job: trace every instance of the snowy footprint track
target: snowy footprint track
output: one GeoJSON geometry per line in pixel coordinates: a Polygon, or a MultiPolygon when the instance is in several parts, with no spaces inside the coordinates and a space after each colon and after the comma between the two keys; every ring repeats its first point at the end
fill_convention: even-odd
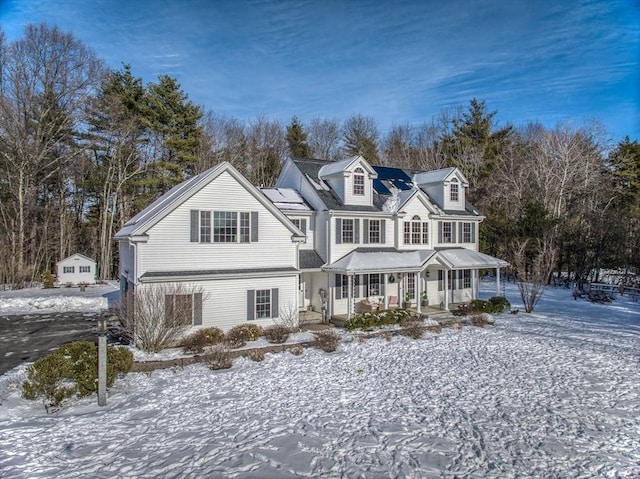
{"type": "Polygon", "coordinates": [[[95,407],[95,397],[77,401],[57,415],[46,415],[40,405],[20,399],[18,387],[25,369],[17,369],[0,377],[0,476],[44,478],[118,477],[349,478],[405,477],[410,478],[470,477],[521,478],[632,478],[640,474],[640,415],[637,304],[629,304],[623,319],[600,321],[581,310],[556,316],[546,311],[532,315],[500,315],[494,328],[466,328],[428,335],[418,341],[400,338],[344,342],[337,353],[327,354],[311,348],[298,357],[288,354],[268,354],[261,364],[238,359],[231,370],[214,372],[199,364],[180,369],[130,374],[113,386],[107,408],[95,407]]]}

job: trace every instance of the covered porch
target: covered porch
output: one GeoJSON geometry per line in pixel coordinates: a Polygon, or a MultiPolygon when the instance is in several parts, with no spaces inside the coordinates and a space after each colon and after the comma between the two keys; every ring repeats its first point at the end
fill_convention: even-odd
{"type": "MultiPolygon", "coordinates": [[[[457,304],[466,303],[477,297],[479,270],[493,267],[497,269],[507,266],[508,262],[474,251],[460,248],[444,250],[422,250],[404,251],[393,248],[375,249],[359,248],[349,253],[339,260],[322,268],[325,272],[330,273],[329,284],[329,317],[346,321],[358,312],[390,309],[399,307],[412,310],[417,314],[426,313],[436,314],[454,308],[457,304]]],[[[496,274],[496,295],[500,292],[499,274],[496,274]]]]}

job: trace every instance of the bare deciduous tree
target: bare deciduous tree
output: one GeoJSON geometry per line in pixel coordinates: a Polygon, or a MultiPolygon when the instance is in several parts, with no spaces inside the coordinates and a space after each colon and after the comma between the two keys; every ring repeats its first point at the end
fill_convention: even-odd
{"type": "Polygon", "coordinates": [[[131,334],[137,347],[147,352],[156,352],[179,339],[190,327],[193,323],[194,315],[198,314],[207,298],[201,287],[189,284],[175,283],[177,284],[153,284],[141,286],[133,292],[129,292],[122,301],[118,313],[121,323],[131,334]]]}
{"type": "Polygon", "coordinates": [[[340,142],[341,136],[339,122],[335,119],[322,119],[314,118],[311,121],[307,130],[307,142],[310,148],[311,155],[315,158],[326,160],[336,160],[340,154],[340,142]]]}
{"type": "Polygon", "coordinates": [[[512,245],[511,266],[515,276],[520,295],[527,313],[533,312],[535,306],[542,296],[545,288],[548,284],[550,275],[555,265],[556,259],[556,251],[551,242],[547,240],[536,240],[527,239],[514,241],[512,245]]]}

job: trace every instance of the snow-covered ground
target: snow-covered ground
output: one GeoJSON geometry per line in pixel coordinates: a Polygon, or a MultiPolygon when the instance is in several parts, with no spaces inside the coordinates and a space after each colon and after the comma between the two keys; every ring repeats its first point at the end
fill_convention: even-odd
{"type": "MultiPolygon", "coordinates": [[[[497,315],[495,327],[448,330],[415,341],[401,337],[360,342],[347,335],[338,352],[329,354],[310,349],[300,356],[272,354],[259,364],[240,358],[231,370],[214,372],[199,364],[182,369],[129,374],[110,389],[108,407],[98,408],[95,397],[79,400],[56,415],[47,415],[41,405],[21,399],[17,386],[24,377],[24,365],[0,377],[0,476],[37,478],[186,477],[296,478],[300,477],[389,478],[491,477],[500,478],[621,478],[640,477],[640,366],[639,361],[640,305],[621,298],[613,304],[601,305],[573,299],[569,290],[555,289],[546,293],[534,314],[497,315]]],[[[507,285],[507,296],[516,307],[519,303],[513,285],[507,285]]],[[[488,285],[483,297],[492,296],[488,285]]]]}
{"type": "Polygon", "coordinates": [[[81,292],[79,287],[59,287],[47,289],[41,288],[27,288],[18,290],[0,291],[0,314],[10,315],[34,313],[43,313],[73,311],[98,311],[115,306],[119,296],[119,287],[117,282],[111,281],[103,284],[91,285],[87,286],[85,290],[81,292]]]}

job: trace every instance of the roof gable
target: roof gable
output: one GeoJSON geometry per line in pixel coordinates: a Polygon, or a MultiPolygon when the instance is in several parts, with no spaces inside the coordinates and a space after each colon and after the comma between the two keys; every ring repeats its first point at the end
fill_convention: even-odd
{"type": "Polygon", "coordinates": [[[59,264],[75,258],[82,259],[83,259],[89,262],[95,263],[95,260],[87,256],[80,253],[75,253],[63,259],[55,264],[59,264]]]}
{"type": "Polygon", "coordinates": [[[468,186],[468,181],[459,169],[454,167],[450,167],[437,170],[425,172],[417,173],[414,176],[414,182],[419,185],[442,183],[449,181],[455,177],[461,182],[463,186],[468,186]]]}
{"type": "Polygon", "coordinates": [[[225,172],[229,174],[257,200],[277,218],[297,237],[304,238],[302,232],[270,201],[238,171],[229,162],[223,162],[198,175],[193,177],[174,187],[128,221],[122,229],[116,233],[115,238],[119,239],[146,234],[148,230],[186,201],[225,172]]]}
{"type": "Polygon", "coordinates": [[[355,156],[347,159],[335,162],[330,162],[322,166],[318,172],[318,178],[325,178],[346,173],[352,173],[354,169],[360,166],[371,176],[376,177],[377,173],[373,167],[361,156],[355,156]]]}

